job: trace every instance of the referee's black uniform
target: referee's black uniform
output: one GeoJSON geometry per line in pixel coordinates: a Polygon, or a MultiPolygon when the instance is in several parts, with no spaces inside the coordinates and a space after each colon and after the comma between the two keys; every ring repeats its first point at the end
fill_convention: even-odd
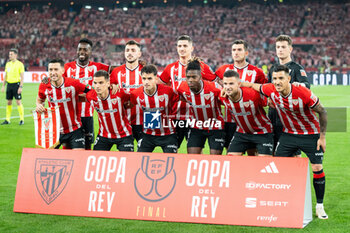
{"type": "MultiPolygon", "coordinates": [[[[290,83],[291,81],[291,83],[295,82],[304,83],[306,87],[310,89],[310,84],[308,80],[307,75],[303,67],[299,64],[293,61],[283,64],[289,68],[289,74],[291,77],[290,83]]],[[[277,110],[273,108],[269,108],[268,115],[272,123],[274,132],[274,152],[276,147],[276,146],[280,136],[281,136],[283,130],[283,126],[281,121],[278,115],[277,110]]],[[[277,63],[272,66],[269,71],[268,76],[268,83],[272,83],[272,73],[277,65],[281,65],[277,63]]],[[[301,153],[299,150],[296,154],[296,155],[301,153]]]]}

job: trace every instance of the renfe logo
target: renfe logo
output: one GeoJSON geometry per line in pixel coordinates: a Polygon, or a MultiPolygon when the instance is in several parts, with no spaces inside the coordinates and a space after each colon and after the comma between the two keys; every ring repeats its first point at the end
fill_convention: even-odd
{"type": "Polygon", "coordinates": [[[257,216],[257,220],[264,221],[268,221],[270,224],[273,220],[273,222],[277,221],[278,217],[277,217],[272,214],[271,216],[257,216]]]}
{"type": "Polygon", "coordinates": [[[144,112],[144,122],[143,127],[146,129],[160,129],[161,127],[161,114],[158,109],[156,112],[144,112]]]}
{"type": "Polygon", "coordinates": [[[272,162],[260,171],[262,173],[279,173],[279,172],[274,162],[272,162]]]}
{"type": "Polygon", "coordinates": [[[35,168],[35,181],[37,189],[42,198],[46,203],[48,205],[56,199],[62,192],[65,188],[67,184],[72,171],[73,165],[73,160],[49,159],[36,159],[35,168]]]}

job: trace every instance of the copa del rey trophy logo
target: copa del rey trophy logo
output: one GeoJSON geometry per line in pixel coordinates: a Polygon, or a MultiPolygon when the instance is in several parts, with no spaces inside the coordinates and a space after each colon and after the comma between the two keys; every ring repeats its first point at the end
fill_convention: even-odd
{"type": "Polygon", "coordinates": [[[65,188],[69,180],[72,171],[73,165],[73,160],[49,159],[36,159],[35,168],[35,181],[37,189],[39,193],[42,198],[48,205],[54,201],[62,192],[65,188]]]}
{"type": "Polygon", "coordinates": [[[138,195],[143,199],[150,202],[157,202],[162,200],[168,197],[173,191],[175,187],[176,181],[176,173],[174,169],[174,157],[169,157],[165,160],[157,159],[150,159],[150,156],[143,156],[142,159],[141,166],[136,173],[134,181],[134,187],[138,195]]]}

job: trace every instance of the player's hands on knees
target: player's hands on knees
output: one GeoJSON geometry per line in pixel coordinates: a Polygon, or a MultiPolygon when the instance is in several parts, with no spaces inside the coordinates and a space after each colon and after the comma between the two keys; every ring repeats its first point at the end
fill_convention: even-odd
{"type": "Polygon", "coordinates": [[[320,150],[322,147],[323,152],[327,151],[326,150],[326,139],[324,135],[321,135],[317,142],[317,150],[320,150]]]}
{"type": "Polygon", "coordinates": [[[37,104],[35,111],[39,112],[37,113],[41,113],[47,110],[46,109],[42,104],[41,104],[37,104]]]}
{"type": "Polygon", "coordinates": [[[111,84],[111,88],[112,92],[113,95],[120,91],[120,88],[118,84],[111,84]]]}

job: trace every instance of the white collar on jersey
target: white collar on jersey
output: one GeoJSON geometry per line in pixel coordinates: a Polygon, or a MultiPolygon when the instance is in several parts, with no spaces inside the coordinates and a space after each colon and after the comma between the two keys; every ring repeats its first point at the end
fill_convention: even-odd
{"type": "Polygon", "coordinates": [[[86,64],[88,65],[82,66],[76,61],[75,61],[77,66],[79,66],[81,68],[85,68],[89,66],[90,62],[90,61],[86,64]]]}
{"type": "Polygon", "coordinates": [[[133,69],[129,69],[125,63],[125,68],[130,71],[133,71],[139,68],[139,65],[136,65],[138,66],[133,69]]]}
{"type": "Polygon", "coordinates": [[[234,67],[234,68],[239,69],[239,70],[244,69],[249,66],[249,64],[248,62],[245,66],[241,67],[234,66],[236,65],[234,64],[233,63],[234,67]]]}

